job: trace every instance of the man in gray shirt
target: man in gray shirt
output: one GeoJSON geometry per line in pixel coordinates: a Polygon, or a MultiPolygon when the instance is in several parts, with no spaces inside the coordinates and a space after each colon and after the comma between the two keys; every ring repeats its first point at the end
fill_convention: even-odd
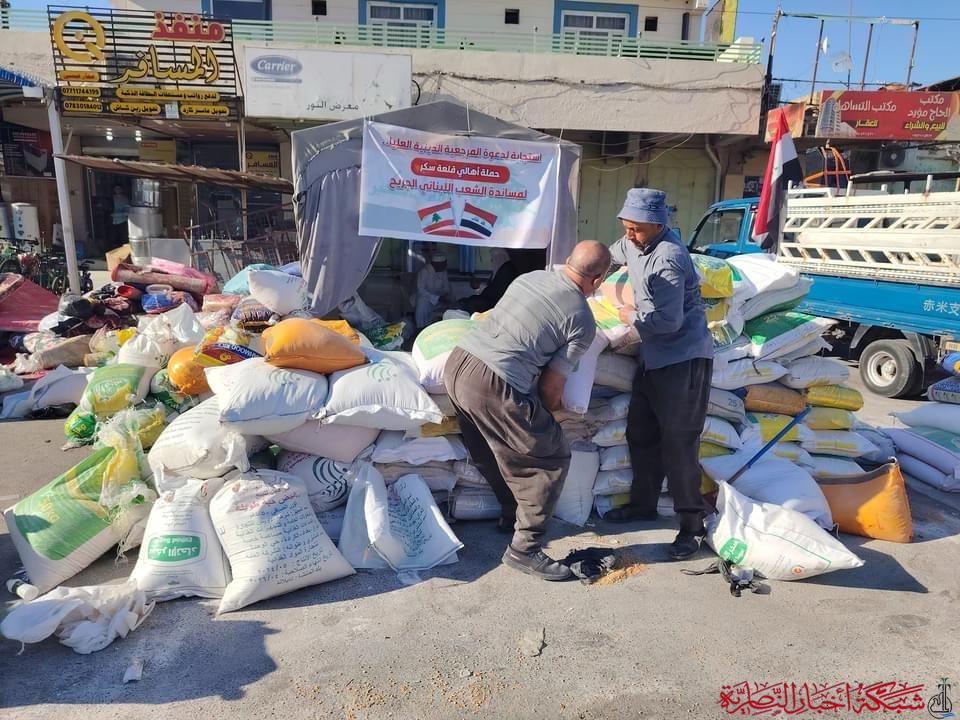
{"type": "Polygon", "coordinates": [[[595,321],[585,298],[596,291],[610,265],[610,251],[598,241],[580,242],[559,271],[535,271],[517,277],[491,312],[452,352],[445,366],[444,383],[457,413],[462,437],[474,463],[490,484],[502,507],[499,529],[513,532],[512,540],[502,559],[506,565],[546,580],[566,580],[572,576],[569,569],[543,554],[541,540],[566,478],[571,456],[562,429],[550,413],[560,408],[566,379],[596,337],[595,321]]]}
{"type": "Polygon", "coordinates": [[[635,377],[627,422],[627,437],[633,472],[630,504],[606,514],[605,519],[615,522],[655,519],[664,474],[681,529],[669,550],[674,560],[689,557],[698,550],[704,533],[703,518],[707,508],[700,493],[699,443],[705,417],[712,375],[713,344],[700,294],[698,275],[688,252],[675,232],[668,228],[665,194],[659,190],[631,188],[619,216],[627,234],[610,248],[614,263],[627,266],[635,303],[621,308],[620,319],[636,328],[642,341],[642,362],[635,377]]]}

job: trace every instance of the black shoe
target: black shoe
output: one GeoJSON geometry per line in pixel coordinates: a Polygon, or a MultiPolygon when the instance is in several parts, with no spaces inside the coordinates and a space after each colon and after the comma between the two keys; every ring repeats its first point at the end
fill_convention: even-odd
{"type": "Polygon", "coordinates": [[[522,553],[508,546],[502,558],[504,564],[523,573],[549,581],[563,581],[573,579],[573,574],[569,568],[555,561],[546,555],[541,550],[531,553],[522,553]]]}
{"type": "Polygon", "coordinates": [[[642,511],[640,509],[630,505],[612,509],[601,518],[605,521],[620,524],[635,521],[641,521],[648,522],[657,520],[659,516],[656,510],[650,512],[642,511]]]}
{"type": "Polygon", "coordinates": [[[669,555],[672,560],[681,560],[689,558],[696,554],[699,550],[703,539],[703,534],[697,534],[689,531],[681,530],[669,547],[669,555]]]}
{"type": "Polygon", "coordinates": [[[499,533],[511,535],[513,534],[516,521],[516,517],[500,517],[497,522],[496,528],[499,533]]]}

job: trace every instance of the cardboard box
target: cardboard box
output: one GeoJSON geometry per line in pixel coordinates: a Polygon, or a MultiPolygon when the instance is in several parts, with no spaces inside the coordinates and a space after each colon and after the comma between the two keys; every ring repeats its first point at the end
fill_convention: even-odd
{"type": "Polygon", "coordinates": [[[106,254],[107,269],[112,273],[115,268],[120,264],[128,260],[131,255],[131,249],[129,244],[124,244],[118,248],[108,251],[106,254]]]}

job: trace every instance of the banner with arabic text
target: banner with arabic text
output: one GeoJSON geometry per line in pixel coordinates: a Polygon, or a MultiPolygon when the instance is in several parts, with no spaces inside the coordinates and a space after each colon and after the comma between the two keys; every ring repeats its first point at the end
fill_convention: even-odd
{"type": "Polygon", "coordinates": [[[364,128],[361,173],[360,235],[506,248],[544,248],[549,244],[556,222],[560,153],[560,144],[468,136],[456,136],[428,133],[381,123],[367,122],[364,128]]]}
{"type": "Polygon", "coordinates": [[[817,137],[910,140],[960,141],[960,92],[872,91],[829,90],[821,92],[819,117],[815,133],[817,137]]]}

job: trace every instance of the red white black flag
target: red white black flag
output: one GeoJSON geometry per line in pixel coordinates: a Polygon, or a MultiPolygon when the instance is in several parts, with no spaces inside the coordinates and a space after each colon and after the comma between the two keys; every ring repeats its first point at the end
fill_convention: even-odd
{"type": "Polygon", "coordinates": [[[766,252],[776,252],[781,237],[787,199],[788,183],[799,185],[803,178],[799,161],[784,113],[778,113],[779,119],[772,136],[770,153],[766,169],[752,236],[766,252]]]}

